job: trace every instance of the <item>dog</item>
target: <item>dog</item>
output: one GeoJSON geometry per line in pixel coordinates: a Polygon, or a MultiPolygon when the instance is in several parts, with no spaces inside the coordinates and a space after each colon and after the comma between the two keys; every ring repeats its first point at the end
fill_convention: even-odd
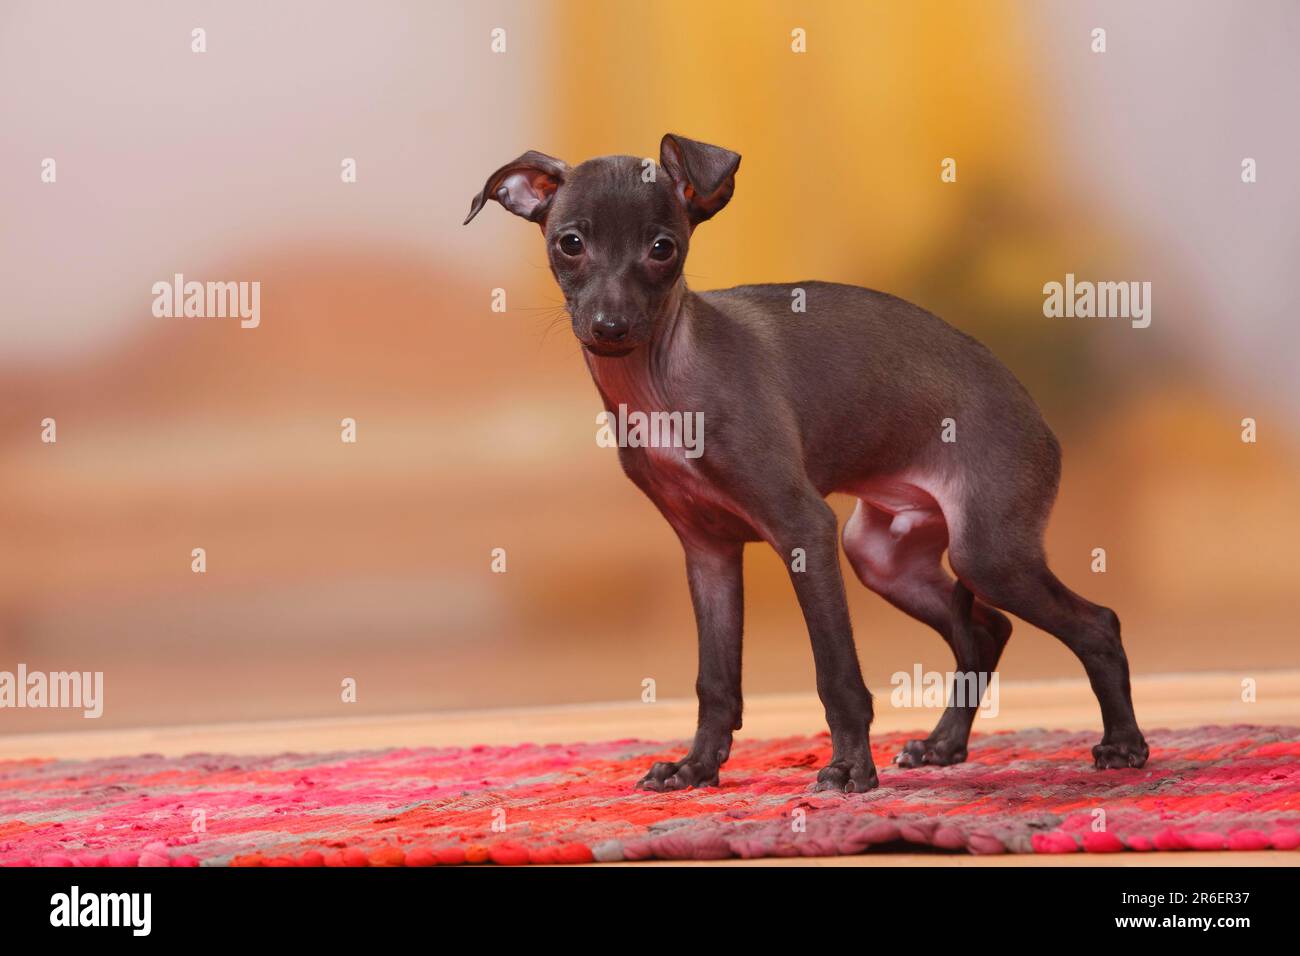
{"type": "MultiPolygon", "coordinates": [[[[848,561],[864,585],[944,637],[961,673],[993,673],[1012,628],[1005,611],[1053,634],[1080,658],[1100,706],[1104,736],[1091,751],[1097,768],[1142,767],[1149,750],[1136,722],[1118,616],[1066,588],[1047,566],[1042,537],[1060,482],[1061,447],[1025,388],[982,344],[921,308],[880,291],[823,282],[754,285],[699,293],[687,289],[683,269],[695,228],[721,211],[733,197],[740,154],[670,133],[662,138],[659,162],[608,155],[574,166],[532,150],[493,172],[471,204],[467,225],[490,200],[538,225],[584,357],[607,412],[699,413],[708,430],[703,452],[695,458],[664,444],[619,447],[624,472],[655,504],[681,540],[699,640],[698,727],[690,750],[680,760],[654,763],[637,787],[657,791],[716,785],[742,719],[742,552],[746,542],[765,541],[785,560],[809,631],[819,692],[832,742],[831,760],[816,776],[815,790],[867,791],[879,783],[868,740],[874,707],[857,658],[838,555],[838,522],[825,497],[837,491],[859,499],[841,534],[848,561]],[[946,549],[952,574],[940,562],[946,549]]],[[[927,739],[908,741],[895,761],[900,767],[964,761],[977,702],[953,699],[927,739]]]]}

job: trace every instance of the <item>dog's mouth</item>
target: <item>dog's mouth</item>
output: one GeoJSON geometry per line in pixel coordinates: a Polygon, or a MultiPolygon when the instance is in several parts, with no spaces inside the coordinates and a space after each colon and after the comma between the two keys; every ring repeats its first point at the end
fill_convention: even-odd
{"type": "Polygon", "coordinates": [[[590,353],[599,357],[616,358],[627,356],[636,349],[636,345],[590,343],[584,343],[584,348],[590,353]]]}

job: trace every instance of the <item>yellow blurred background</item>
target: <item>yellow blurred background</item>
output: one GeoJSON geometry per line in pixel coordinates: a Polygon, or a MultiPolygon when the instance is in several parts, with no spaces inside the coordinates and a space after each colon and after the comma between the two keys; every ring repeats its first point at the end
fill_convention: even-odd
{"type": "MultiPolygon", "coordinates": [[[[664,698],[693,694],[694,629],[676,537],[594,438],[599,401],[562,315],[537,229],[493,207],[462,229],[470,198],[493,169],[530,147],[576,162],[608,152],[652,156],[667,130],[727,147],[744,156],[732,205],[697,232],[687,270],[693,288],[816,278],[867,285],[913,300],[988,343],[1036,396],[1065,446],[1065,478],[1047,541],[1055,570],[1072,588],[1118,611],[1135,673],[1296,667],[1300,335],[1293,282],[1300,246],[1294,39],[1300,12],[1294,4],[1164,4],[665,2],[4,4],[0,20],[0,670],[104,670],[106,726],[638,699],[646,677],[664,698]],[[1083,279],[1152,282],[1153,322],[1044,318],[1042,286],[1069,273],[1083,279]],[[151,286],[177,273],[189,279],[262,282],[261,323],[153,316],[151,286]],[[1241,442],[1242,418],[1259,421],[1259,442],[1241,442]],[[1241,182],[1242,158],[1257,159],[1259,182],[1241,182]],[[358,442],[340,441],[341,419],[357,420],[358,442]],[[491,573],[492,549],[506,548],[508,572],[491,573]],[[40,441],[44,418],[57,420],[57,444],[40,441]],[[957,182],[940,182],[940,162],[956,159],[957,182]],[[207,573],[191,572],[193,548],[207,550],[207,573]],[[1107,549],[1107,573],[1089,570],[1096,547],[1107,549]],[[341,702],[343,679],[357,680],[357,703],[341,702]],[[340,180],[343,159],[356,159],[357,183],[340,180]],[[43,159],[57,160],[57,182],[41,182],[43,159]],[[193,28],[206,30],[207,52],[191,52],[193,28]],[[507,312],[490,311],[495,288],[507,290],[507,312]],[[506,52],[491,51],[492,29],[505,29],[506,52]],[[806,31],[807,52],[791,51],[793,29],[806,31]],[[1091,50],[1096,27],[1107,30],[1107,52],[1091,50]]],[[[757,545],[747,551],[746,692],[813,690],[808,640],[782,563],[757,545]]],[[[861,588],[846,570],[860,658],[878,696],[895,671],[952,666],[940,638],[861,588]]],[[[1079,663],[1052,638],[1019,623],[1001,667],[1002,679],[1082,677],[1079,663]]],[[[88,728],[78,712],[2,710],[0,733],[88,728]]]]}

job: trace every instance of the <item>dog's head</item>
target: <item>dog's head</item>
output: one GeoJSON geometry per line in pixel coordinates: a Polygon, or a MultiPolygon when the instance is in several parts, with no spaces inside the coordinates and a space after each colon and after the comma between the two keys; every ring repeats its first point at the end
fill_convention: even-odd
{"type": "Polygon", "coordinates": [[[555,158],[531,150],[494,172],[472,202],[466,224],[493,198],[512,213],[539,224],[545,236],[550,266],[564,295],[576,337],[592,353],[604,356],[625,356],[649,340],[670,309],[682,272],[693,227],[715,215],[730,200],[741,156],[730,151],[668,133],[661,142],[659,164],[629,156],[600,157],[571,168],[555,158]]]}

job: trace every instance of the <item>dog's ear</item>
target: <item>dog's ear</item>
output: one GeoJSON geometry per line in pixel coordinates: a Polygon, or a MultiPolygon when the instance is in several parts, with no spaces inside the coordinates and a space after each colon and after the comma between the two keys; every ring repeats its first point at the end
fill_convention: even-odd
{"type": "Polygon", "coordinates": [[[564,162],[539,152],[530,150],[494,172],[487,180],[483,189],[472,200],[470,210],[464,224],[468,224],[479,212],[489,199],[494,199],[513,214],[544,226],[545,219],[555,193],[563,183],[570,168],[564,162]]]}
{"type": "Polygon", "coordinates": [[[712,217],[726,205],[734,192],[736,172],[741,160],[741,155],[728,150],[672,134],[666,134],[661,141],[660,165],[668,172],[687,211],[692,227],[712,217]]]}

